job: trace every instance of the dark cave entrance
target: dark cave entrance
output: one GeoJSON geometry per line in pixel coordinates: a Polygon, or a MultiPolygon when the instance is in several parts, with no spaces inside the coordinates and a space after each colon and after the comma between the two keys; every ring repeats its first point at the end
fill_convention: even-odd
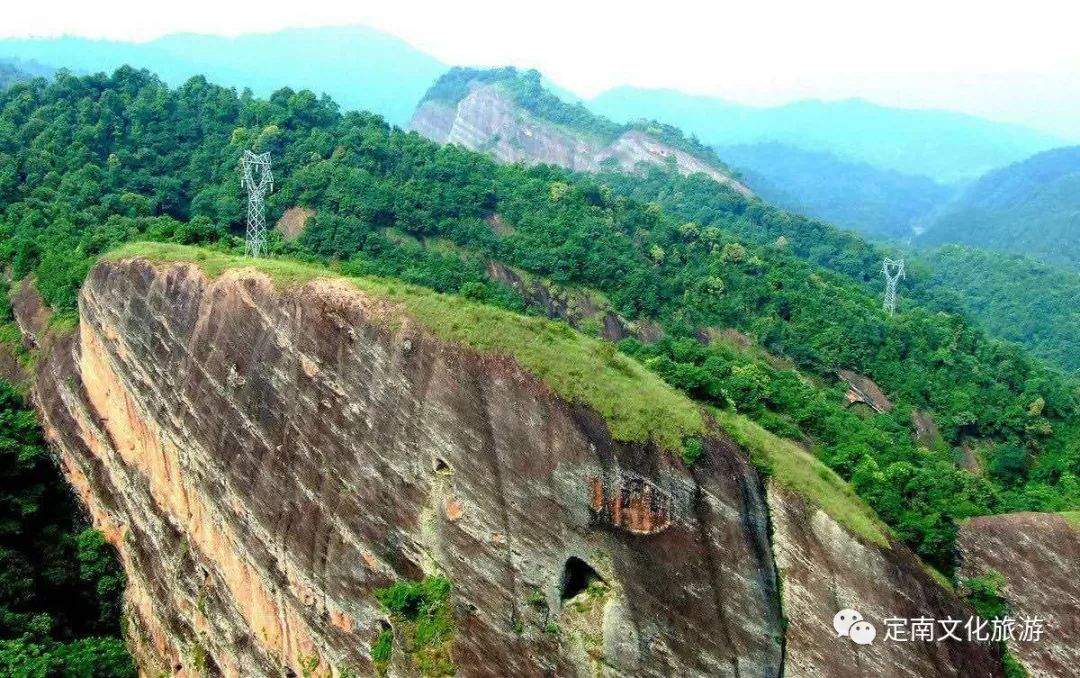
{"type": "Polygon", "coordinates": [[[590,585],[596,582],[604,582],[595,569],[583,560],[575,556],[571,556],[565,563],[560,586],[560,601],[565,602],[572,599],[588,589],[590,585]]]}

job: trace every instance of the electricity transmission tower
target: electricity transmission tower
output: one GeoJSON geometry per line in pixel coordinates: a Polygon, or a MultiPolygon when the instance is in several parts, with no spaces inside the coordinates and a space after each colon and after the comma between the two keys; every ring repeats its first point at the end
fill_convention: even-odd
{"type": "Polygon", "coordinates": [[[906,277],[904,260],[894,260],[886,257],[883,264],[883,271],[886,283],[886,288],[883,307],[885,311],[891,315],[895,314],[897,303],[897,285],[899,280],[906,277]]]}
{"type": "Polygon", "coordinates": [[[241,183],[248,193],[246,237],[246,255],[258,258],[265,253],[266,241],[266,228],[264,204],[264,198],[273,188],[273,176],[271,170],[270,152],[255,154],[250,151],[245,151],[241,161],[242,178],[241,183]]]}

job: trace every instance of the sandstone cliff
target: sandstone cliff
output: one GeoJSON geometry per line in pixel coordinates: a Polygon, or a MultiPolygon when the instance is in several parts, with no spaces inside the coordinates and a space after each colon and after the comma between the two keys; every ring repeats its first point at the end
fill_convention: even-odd
{"type": "Polygon", "coordinates": [[[711,676],[1000,675],[994,649],[972,644],[854,646],[832,633],[830,621],[839,606],[864,604],[868,620],[911,612],[940,617],[960,609],[957,599],[927,576],[904,548],[853,534],[790,488],[764,485],[742,450],[714,427],[702,440],[703,454],[691,468],[654,442],[633,440],[617,417],[563,397],[521,359],[448,340],[395,300],[331,278],[285,280],[250,269],[215,270],[215,278],[193,263],[133,259],[100,262],[82,289],[78,330],[50,347],[38,365],[34,396],[66,475],[122,559],[128,578],[128,632],[144,673],[252,675],[375,673],[409,676],[419,673],[416,638],[375,600],[376,588],[437,573],[450,579],[454,632],[437,651],[465,676],[711,676]],[[394,639],[388,665],[375,667],[369,649],[387,631],[394,639]]]}
{"type": "Polygon", "coordinates": [[[749,196],[751,191],[725,171],[686,151],[667,144],[638,129],[628,129],[611,141],[571,130],[540,118],[518,106],[510,95],[497,84],[475,85],[469,93],[454,105],[438,100],[421,101],[409,124],[410,129],[440,143],[459,144],[471,149],[489,153],[502,162],[546,163],[561,166],[576,171],[595,172],[608,167],[634,172],[640,163],[671,167],[684,174],[702,173],[749,196]]]}
{"type": "Polygon", "coordinates": [[[1004,584],[1000,592],[1014,619],[1040,619],[1043,623],[1043,634],[1037,640],[1016,638],[1008,642],[1010,651],[1034,678],[1048,678],[1075,675],[1080,664],[1080,520],[1080,516],[1073,517],[1073,523],[1063,515],[1038,513],[1019,513],[974,518],[961,525],[958,535],[958,546],[962,562],[960,576],[964,578],[982,577],[995,571],[1003,576],[1004,584]]]}

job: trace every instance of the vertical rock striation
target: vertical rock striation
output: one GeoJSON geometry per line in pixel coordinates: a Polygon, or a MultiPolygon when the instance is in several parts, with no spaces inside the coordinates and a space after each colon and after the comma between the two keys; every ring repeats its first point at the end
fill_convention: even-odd
{"type": "MultiPolygon", "coordinates": [[[[1033,678],[1046,678],[1075,675],[1080,665],[1080,526],[1071,524],[1061,515],[1045,513],[1018,513],[973,518],[960,525],[957,542],[961,560],[960,577],[965,578],[981,577],[993,572],[1001,573],[1005,583],[1000,593],[1008,606],[1010,616],[1019,621],[1026,619],[1040,619],[1043,632],[1039,638],[1016,638],[1008,642],[1009,650],[1033,678]]],[[[1015,630],[1022,632],[1022,622],[1015,630]]]]}
{"type": "MultiPolygon", "coordinates": [[[[118,548],[130,581],[127,594],[134,648],[145,671],[246,675],[373,670],[367,648],[389,620],[371,593],[375,587],[437,571],[450,577],[456,631],[450,652],[461,676],[663,675],[772,676],[780,672],[781,634],[763,498],[755,474],[734,444],[710,439],[694,472],[650,446],[615,443],[597,414],[561,400],[509,358],[481,354],[439,340],[393,306],[340,281],[320,280],[281,292],[262,274],[233,270],[212,281],[191,263],[160,266],[136,260],[100,263],[82,288],[78,333],[54,345],[39,367],[35,392],[44,424],[70,479],[98,525],[118,548]],[[664,530],[634,531],[591,510],[590,478],[633,473],[669,490],[678,504],[664,530]],[[564,606],[568,564],[581,563],[607,586],[595,636],[574,630],[564,606]]],[[[407,676],[417,670],[398,652],[389,670],[407,676]]]]}

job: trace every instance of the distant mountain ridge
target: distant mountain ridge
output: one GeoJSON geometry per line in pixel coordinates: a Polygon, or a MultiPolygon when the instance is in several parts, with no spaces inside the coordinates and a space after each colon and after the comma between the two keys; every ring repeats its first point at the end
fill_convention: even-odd
{"type": "Polygon", "coordinates": [[[29,80],[36,77],[53,77],[55,70],[32,61],[28,62],[16,59],[0,59],[0,90],[13,84],[29,80]]]}
{"type": "Polygon", "coordinates": [[[918,242],[925,245],[959,243],[1036,257],[1044,261],[1080,270],[1080,145],[1047,151],[989,173],[968,187],[936,220],[918,242]]]}
{"type": "Polygon", "coordinates": [[[752,194],[733,174],[712,149],[674,127],[650,121],[619,124],[591,112],[580,103],[567,103],[544,87],[540,74],[536,70],[522,71],[508,67],[499,69],[454,68],[445,74],[428,90],[409,123],[410,129],[441,143],[451,143],[486,152],[503,162],[548,163],[578,171],[597,172],[606,169],[635,170],[640,163],[669,167],[683,174],[701,173],[746,195],[752,194]]]}
{"type": "Polygon", "coordinates": [[[65,67],[77,72],[112,71],[124,64],[152,70],[173,87],[198,74],[226,86],[251,89],[256,95],[266,96],[284,86],[328,94],[346,110],[370,110],[401,126],[407,121],[417,100],[448,66],[394,36],[367,27],[335,27],[331,28],[293,29],[261,34],[246,34],[234,38],[192,34],[175,34],[145,43],[114,42],[71,37],[48,39],[0,39],[0,58],[9,56],[34,60],[52,67],[65,67]]]}
{"type": "Polygon", "coordinates": [[[718,154],[739,173],[747,184],[764,199],[785,208],[872,236],[896,240],[907,240],[932,219],[932,213],[953,196],[956,189],[936,182],[929,178],[882,169],[863,162],[845,161],[830,153],[804,150],[775,142],[716,147],[718,154]]]}
{"type": "Polygon", "coordinates": [[[922,175],[944,183],[974,179],[988,171],[1068,142],[1059,138],[1017,125],[994,122],[958,112],[891,108],[856,99],[830,102],[806,100],[775,107],[752,107],[671,90],[655,90],[621,87],[606,91],[587,102],[591,109],[616,121],[628,121],[646,115],[677,126],[712,145],[727,145],[778,142],[805,150],[829,152],[844,160],[858,161],[912,175],[922,175]]]}

